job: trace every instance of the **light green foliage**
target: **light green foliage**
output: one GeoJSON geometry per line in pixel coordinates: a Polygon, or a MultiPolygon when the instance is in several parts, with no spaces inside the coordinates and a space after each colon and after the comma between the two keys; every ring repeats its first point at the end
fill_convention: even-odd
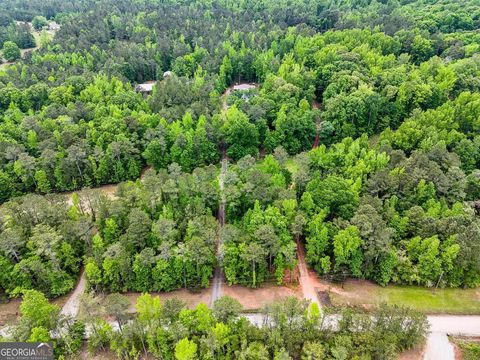
{"type": "Polygon", "coordinates": [[[362,243],[358,229],[354,226],[350,226],[343,230],[339,231],[337,235],[333,238],[334,253],[335,259],[335,264],[336,270],[342,267],[347,267],[354,276],[360,276],[361,272],[362,254],[360,250],[362,243]]]}
{"type": "Polygon", "coordinates": [[[8,61],[14,61],[20,58],[21,55],[20,50],[16,43],[12,41],[6,41],[3,45],[2,53],[4,58],[8,61]]]}
{"type": "Polygon", "coordinates": [[[48,23],[45,17],[41,16],[35,16],[32,20],[32,25],[35,30],[40,30],[45,26],[48,24],[48,23]]]}
{"type": "MultiPolygon", "coordinates": [[[[0,238],[0,292],[17,297],[26,289],[40,289],[48,298],[62,295],[73,289],[83,260],[89,289],[96,292],[155,291],[207,287],[220,258],[228,282],[256,287],[267,281],[295,281],[296,243],[305,243],[308,264],[321,274],[335,277],[349,274],[381,283],[418,284],[433,287],[476,287],[480,282],[478,201],[480,156],[480,129],[478,4],[473,0],[425,2],[349,2],[267,1],[255,9],[256,21],[249,19],[252,3],[206,2],[159,4],[153,0],[124,4],[111,10],[106,1],[55,2],[4,0],[0,5],[0,41],[6,60],[17,60],[22,50],[36,45],[29,25],[16,20],[32,18],[35,29],[46,24],[42,14],[62,24],[62,30],[40,48],[0,72],[0,203],[15,199],[2,206],[0,238]],[[115,199],[96,194],[72,195],[69,209],[53,198],[35,196],[17,197],[21,194],[62,192],[138,179],[147,164],[159,173],[147,172],[141,181],[119,184],[115,199]],[[223,189],[220,193],[218,163],[223,153],[230,159],[223,189]],[[246,92],[224,91],[236,83],[255,83],[255,88],[246,92]],[[227,225],[220,230],[216,218],[224,198],[227,225]],[[152,93],[138,93],[138,84],[154,81],[152,93]],[[219,260],[215,251],[220,235],[223,243],[219,260]]],[[[113,349],[119,357],[137,357],[150,343],[157,357],[172,358],[174,345],[185,337],[197,344],[198,357],[285,357],[283,349],[298,359],[302,346],[293,338],[275,350],[257,340],[244,344],[242,337],[233,340],[240,347],[228,353],[229,330],[219,326],[217,335],[202,328],[193,338],[179,327],[169,344],[161,330],[132,343],[128,328],[112,338],[113,349]]],[[[357,339],[342,337],[331,341],[325,350],[339,357],[364,356],[350,352],[357,339]]],[[[385,337],[372,357],[392,357],[392,341],[385,337]]],[[[108,342],[109,328],[99,324],[95,342],[100,348],[108,342]]]]}
{"type": "Polygon", "coordinates": [[[247,155],[256,155],[258,151],[258,131],[253,124],[250,124],[246,115],[240,110],[235,107],[230,107],[226,113],[223,128],[223,132],[225,137],[225,141],[228,147],[227,154],[235,160],[237,160],[247,155]]]}
{"type": "Polygon", "coordinates": [[[193,360],[197,358],[197,344],[191,341],[186,338],[185,338],[181,340],[175,345],[175,358],[178,360],[193,360]]]}

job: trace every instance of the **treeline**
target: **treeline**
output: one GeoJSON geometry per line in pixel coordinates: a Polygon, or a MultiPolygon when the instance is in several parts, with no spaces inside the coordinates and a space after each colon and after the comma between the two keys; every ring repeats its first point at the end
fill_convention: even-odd
{"type": "Polygon", "coordinates": [[[0,16],[0,47],[2,56],[8,61],[13,61],[20,58],[20,54],[19,49],[26,49],[36,47],[36,42],[31,30],[30,24],[20,22],[17,23],[11,18],[4,14],[0,15],[0,16]],[[18,52],[18,55],[14,57],[11,49],[13,44],[18,52]]]}
{"type": "MultiPolygon", "coordinates": [[[[73,246],[76,258],[86,254],[89,282],[95,290],[125,291],[207,286],[215,261],[213,257],[217,229],[213,217],[218,207],[217,169],[207,166],[218,162],[223,149],[236,164],[227,174],[226,183],[228,225],[224,228],[223,266],[228,282],[256,286],[273,277],[280,283],[287,280],[295,264],[295,240],[305,241],[309,263],[321,274],[367,278],[385,284],[390,282],[439,286],[476,286],[480,281],[478,204],[480,155],[478,93],[478,36],[469,36],[478,21],[478,7],[472,0],[447,6],[442,1],[428,7],[422,0],[402,5],[359,1],[334,3],[296,2],[288,12],[270,2],[233,4],[194,2],[184,3],[85,1],[77,6],[91,6],[92,11],[77,11],[56,1],[47,2],[55,15],[69,13],[55,39],[26,60],[0,70],[0,202],[31,192],[45,194],[137,179],[148,164],[160,173],[150,179],[161,192],[142,183],[121,185],[117,200],[101,199],[90,207],[99,231],[92,241],[73,246]],[[223,91],[235,81],[257,81],[259,89],[224,110],[223,91]],[[143,96],[133,91],[135,82],[158,80],[151,95],[143,96]],[[286,162],[287,156],[310,150],[317,135],[319,147],[286,162]],[[405,17],[421,22],[417,29],[412,22],[388,23],[405,17]],[[192,249],[197,246],[205,251],[194,253],[192,249]]],[[[11,258],[9,247],[2,251],[7,275],[35,252],[27,246],[36,226],[44,223],[65,238],[58,228],[62,222],[83,219],[81,200],[59,219],[27,220],[14,243],[20,256],[11,258]]],[[[30,278],[4,284],[6,293],[17,294],[20,288],[40,288],[49,296],[56,296],[71,289],[71,280],[62,287],[30,278]]],[[[42,254],[41,265],[74,275],[79,268],[60,264],[42,254]]],[[[1,230],[7,242],[13,238],[7,233],[15,227],[5,216],[1,230]]],[[[46,8],[35,1],[14,8],[27,11],[46,8]]],[[[63,243],[54,236],[45,242],[59,258],[57,243],[63,243]]]]}
{"type": "Polygon", "coordinates": [[[379,310],[364,314],[346,310],[338,315],[338,324],[334,324],[313,305],[293,297],[270,304],[265,308],[263,324],[255,325],[241,315],[242,307],[238,301],[228,297],[223,297],[216,301],[212,310],[201,304],[194,309],[189,309],[178,299],[170,299],[164,303],[148,294],[141,295],[136,301],[136,314],[128,314],[130,300],[118,294],[109,295],[104,307],[90,294],[85,294],[81,302],[83,313],[81,321],[60,317],[58,307],[49,303],[41,293],[34,291],[27,291],[20,307],[21,315],[18,324],[12,327],[10,336],[1,340],[53,342],[56,357],[74,356],[80,352],[86,328],[89,334],[87,342],[89,355],[108,351],[123,359],[134,359],[146,356],[164,359],[190,360],[199,359],[235,359],[276,360],[321,358],[326,359],[350,358],[395,359],[400,352],[410,349],[424,340],[429,326],[425,316],[403,308],[382,306],[379,310]],[[104,320],[108,315],[115,323],[104,320]],[[58,334],[53,339],[51,334],[58,334]]]}
{"type": "MultiPolygon", "coordinates": [[[[221,148],[226,145],[228,155],[234,160],[261,152],[271,153],[281,144],[290,155],[311,149],[317,131],[320,143],[329,145],[347,136],[355,138],[365,133],[372,135],[386,128],[397,128],[417,109],[436,108],[460,95],[462,91],[479,92],[478,76],[479,60],[474,49],[479,39],[472,36],[459,56],[450,56],[445,45],[436,44],[436,39],[464,35],[460,20],[449,28],[439,25],[417,34],[408,22],[404,29],[383,33],[380,28],[338,30],[341,19],[364,10],[356,3],[335,5],[312,2],[294,4],[288,14],[272,3],[233,5],[219,3],[214,6],[198,2],[183,4],[148,2],[135,3],[102,1],[94,4],[85,1],[94,11],[75,13],[56,2],[49,3],[55,11],[69,13],[52,43],[44,46],[24,62],[10,66],[0,73],[0,200],[4,201],[26,192],[48,193],[135,179],[146,164],[161,169],[176,161],[186,171],[219,161],[221,148]],[[223,112],[221,94],[233,81],[257,81],[261,85],[258,93],[223,112]],[[338,5],[341,15],[326,33],[318,34],[315,18],[330,12],[338,5]],[[152,95],[146,98],[134,93],[131,83],[159,79],[152,95]],[[311,103],[316,99],[321,102],[321,110],[312,110],[311,103]],[[251,20],[251,5],[261,11],[251,20]],[[173,70],[174,76],[162,77],[166,70],[173,70]]],[[[391,5],[384,11],[396,14],[409,5],[391,5]]],[[[471,10],[468,15],[475,25],[477,11],[474,4],[466,2],[471,10]]],[[[42,8],[41,4],[34,2],[17,8],[42,8]]],[[[429,18],[429,11],[422,6],[421,19],[429,18]]],[[[454,13],[463,18],[464,11],[456,7],[454,13]]],[[[435,21],[441,21],[435,6],[435,21]]]]}

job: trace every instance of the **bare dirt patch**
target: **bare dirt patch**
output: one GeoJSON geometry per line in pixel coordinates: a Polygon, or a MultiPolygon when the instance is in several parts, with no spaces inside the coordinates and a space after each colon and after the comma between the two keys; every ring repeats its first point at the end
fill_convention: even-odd
{"type": "Polygon", "coordinates": [[[332,305],[329,293],[326,291],[318,291],[318,296],[320,300],[321,305],[327,307],[333,306],[332,305]]]}
{"type": "MultiPolygon", "coordinates": [[[[8,324],[13,324],[20,316],[20,307],[22,300],[21,298],[15,298],[5,302],[0,303],[0,327],[8,324]]],[[[60,308],[64,305],[68,298],[68,294],[58,298],[49,302],[56,305],[60,308]]]]}
{"type": "Polygon", "coordinates": [[[118,358],[114,352],[106,350],[104,351],[99,351],[94,354],[91,354],[88,350],[87,343],[85,342],[82,347],[80,354],[79,354],[77,359],[82,360],[111,360],[118,359],[118,358]]]}
{"type": "Polygon", "coordinates": [[[404,352],[399,355],[399,360],[421,360],[425,357],[424,356],[425,343],[423,343],[418,345],[412,349],[404,352]]]}
{"type": "Polygon", "coordinates": [[[72,199],[73,194],[77,194],[80,202],[80,206],[87,209],[89,206],[89,199],[93,194],[95,192],[104,193],[109,199],[114,199],[118,184],[108,184],[110,185],[105,185],[93,188],[87,188],[75,191],[65,192],[61,194],[65,199],[68,206],[73,206],[73,197],[72,199]]]}
{"type": "Polygon", "coordinates": [[[9,301],[4,303],[0,303],[0,326],[13,323],[17,318],[19,314],[19,308],[21,303],[21,299],[13,299],[9,301]]]}
{"type": "Polygon", "coordinates": [[[230,95],[232,91],[237,90],[243,91],[254,89],[259,87],[259,85],[255,83],[241,82],[237,82],[227,88],[222,95],[221,98],[222,108],[224,112],[228,109],[227,100],[228,96],[230,95]]]}
{"type": "Polygon", "coordinates": [[[303,296],[300,287],[277,286],[276,284],[264,284],[262,287],[254,289],[236,285],[230,286],[225,285],[222,289],[222,294],[236,299],[241,303],[245,310],[256,310],[261,309],[266,305],[274,301],[285,297],[294,296],[302,300],[303,296]]]}

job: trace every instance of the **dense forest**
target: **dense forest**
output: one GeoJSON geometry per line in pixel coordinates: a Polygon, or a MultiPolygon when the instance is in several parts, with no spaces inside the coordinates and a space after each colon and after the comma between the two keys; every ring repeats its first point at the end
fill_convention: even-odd
{"type": "MultiPolygon", "coordinates": [[[[319,274],[333,281],[352,277],[371,280],[381,285],[400,284],[433,287],[476,287],[480,285],[480,38],[480,5],[475,0],[375,0],[228,1],[166,0],[115,1],[7,0],[0,2],[0,47],[7,64],[0,64],[0,297],[55,298],[72,290],[83,267],[90,291],[115,295],[128,291],[155,292],[209,287],[216,265],[222,268],[227,283],[255,287],[270,281],[279,284],[296,281],[297,243],[305,246],[307,263],[319,274]],[[51,21],[61,26],[52,39],[45,35],[37,44],[32,32],[46,28],[51,21]],[[112,197],[95,189],[72,195],[56,194],[120,183],[112,197]],[[221,201],[225,201],[226,225],[217,222],[221,201]],[[143,82],[155,82],[151,92],[138,91],[143,82]],[[248,91],[231,89],[237,83],[250,83],[248,91]],[[220,160],[228,160],[228,168],[220,170],[220,160]],[[20,50],[39,46],[34,50],[21,55],[20,50]]],[[[291,304],[290,321],[279,320],[267,331],[236,317],[219,318],[214,309],[187,310],[175,303],[161,305],[146,297],[152,312],[118,325],[125,330],[116,333],[95,314],[96,350],[108,345],[123,358],[133,358],[144,350],[164,359],[225,358],[260,359],[314,358],[320,353],[329,358],[385,359],[414,345],[414,341],[382,338],[382,353],[373,354],[372,346],[386,330],[369,318],[357,314],[336,333],[320,326],[321,319],[309,319],[305,304],[291,304]]],[[[41,331],[28,320],[17,339],[41,338],[41,331]]],[[[56,325],[47,317],[38,327],[53,331],[56,325]]],[[[383,309],[377,316],[387,316],[392,309],[383,309]]],[[[71,331],[84,331],[77,323],[71,331]]]]}
{"type": "MultiPolygon", "coordinates": [[[[2,261],[6,275],[34,265],[48,270],[53,260],[37,249],[38,227],[47,227],[61,238],[42,239],[60,260],[68,242],[76,258],[84,255],[91,286],[98,290],[167,290],[208,285],[215,262],[215,239],[220,231],[214,221],[220,196],[215,165],[224,151],[235,164],[229,168],[226,181],[227,225],[223,230],[222,265],[229,283],[256,286],[273,276],[279,284],[287,280],[284,272],[295,268],[295,239],[305,239],[308,261],[319,273],[368,278],[383,284],[391,282],[432,286],[477,286],[480,280],[478,200],[480,196],[479,79],[478,36],[474,36],[480,10],[472,3],[436,2],[427,7],[421,0],[410,4],[304,3],[293,5],[287,14],[281,6],[262,2],[257,4],[122,2],[76,2],[76,9],[56,2],[18,2],[5,15],[6,33],[40,16],[61,22],[61,29],[54,38],[22,61],[0,70],[0,196],[3,202],[29,191],[44,194],[137,179],[147,164],[160,172],[146,182],[121,186],[117,200],[97,201],[93,222],[99,233],[86,241],[77,234],[62,234],[62,223],[85,221],[85,214],[77,208],[44,218],[9,220],[18,207],[36,206],[28,196],[5,205],[1,237],[2,261]],[[221,93],[235,81],[253,81],[261,84],[257,90],[224,97],[221,93]],[[152,95],[135,92],[135,83],[158,79],[152,95]],[[191,246],[205,250],[192,255],[191,246]]],[[[71,289],[71,280],[57,286],[53,279],[41,285],[25,271],[1,287],[12,296],[24,288],[37,288],[54,297],[71,289]]],[[[75,276],[79,265],[67,266],[63,260],[54,270],[75,276]]]]}

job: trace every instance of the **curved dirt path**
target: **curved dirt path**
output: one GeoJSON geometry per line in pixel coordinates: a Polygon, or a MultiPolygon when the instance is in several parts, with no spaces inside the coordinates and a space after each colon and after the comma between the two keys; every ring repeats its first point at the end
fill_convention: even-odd
{"type": "MultiPolygon", "coordinates": [[[[222,242],[221,230],[225,224],[225,217],[226,199],[224,191],[224,180],[228,165],[228,160],[226,155],[226,151],[224,150],[222,155],[221,168],[219,178],[219,186],[221,197],[218,213],[219,231],[216,245],[217,259],[220,259],[220,254],[222,242]]],[[[212,283],[211,306],[212,308],[215,301],[220,297],[222,292],[221,288],[223,280],[223,275],[220,264],[218,263],[215,269],[213,278],[212,283]]]]}
{"type": "Polygon", "coordinates": [[[82,295],[85,291],[86,285],[86,281],[85,272],[86,271],[82,270],[79,280],[75,288],[64,305],[61,310],[61,315],[68,316],[76,317],[79,311],[80,299],[82,295]]]}

